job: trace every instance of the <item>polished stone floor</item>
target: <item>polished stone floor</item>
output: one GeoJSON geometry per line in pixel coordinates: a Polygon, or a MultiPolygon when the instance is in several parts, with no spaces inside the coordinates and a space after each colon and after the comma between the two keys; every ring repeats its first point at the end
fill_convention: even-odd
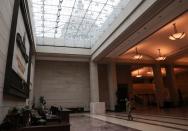
{"type": "Polygon", "coordinates": [[[73,117],[72,115],[70,119],[71,127],[71,131],[138,131],[138,130],[130,128],[117,125],[113,124],[93,118],[82,115],[73,115],[73,117]]]}
{"type": "Polygon", "coordinates": [[[168,116],[183,117],[188,117],[188,107],[184,107],[170,108],[159,109],[155,107],[139,107],[138,109],[134,110],[135,113],[144,114],[159,115],[164,115],[162,116],[166,115],[168,116]]]}
{"type": "Polygon", "coordinates": [[[88,113],[78,114],[71,115],[71,131],[138,131],[136,130],[149,131],[188,131],[188,107],[180,108],[161,109],[150,107],[145,108],[141,108],[137,107],[133,112],[134,121],[128,121],[127,118],[127,113],[125,112],[107,112],[104,114],[97,115],[88,113]]]}

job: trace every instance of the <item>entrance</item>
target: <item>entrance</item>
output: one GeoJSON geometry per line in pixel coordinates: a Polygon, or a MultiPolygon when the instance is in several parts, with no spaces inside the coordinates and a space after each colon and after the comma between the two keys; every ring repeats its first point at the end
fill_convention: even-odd
{"type": "Polygon", "coordinates": [[[120,111],[125,111],[126,109],[126,103],[125,99],[128,98],[128,84],[118,84],[117,93],[116,91],[117,101],[117,105],[115,107],[115,111],[122,112],[120,111]]]}

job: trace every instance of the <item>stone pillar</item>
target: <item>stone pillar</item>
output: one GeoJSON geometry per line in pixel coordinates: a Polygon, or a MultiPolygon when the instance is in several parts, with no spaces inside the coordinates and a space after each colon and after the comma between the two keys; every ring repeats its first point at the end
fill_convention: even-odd
{"type": "Polygon", "coordinates": [[[109,87],[109,98],[110,106],[110,110],[114,111],[115,109],[115,107],[117,99],[116,95],[117,87],[117,80],[116,76],[117,78],[116,69],[116,65],[115,63],[111,63],[110,65],[109,63],[108,70],[108,79],[109,85],[108,83],[109,87]]]}
{"type": "Polygon", "coordinates": [[[167,65],[166,68],[166,75],[168,88],[167,86],[168,90],[169,88],[170,97],[174,104],[175,105],[177,105],[179,101],[178,90],[177,89],[176,80],[174,72],[173,67],[172,65],[167,65]]]}
{"type": "Polygon", "coordinates": [[[90,63],[90,113],[97,114],[105,113],[105,103],[103,102],[99,102],[99,90],[98,75],[98,70],[97,63],[96,63],[92,61],[90,63]]]}
{"type": "Polygon", "coordinates": [[[156,98],[158,106],[159,107],[163,107],[164,101],[164,85],[163,78],[160,65],[154,65],[153,68],[154,80],[155,84],[156,98]]]}
{"type": "Polygon", "coordinates": [[[99,102],[99,91],[98,76],[98,68],[96,63],[92,62],[90,62],[90,98],[91,102],[99,102]]]}

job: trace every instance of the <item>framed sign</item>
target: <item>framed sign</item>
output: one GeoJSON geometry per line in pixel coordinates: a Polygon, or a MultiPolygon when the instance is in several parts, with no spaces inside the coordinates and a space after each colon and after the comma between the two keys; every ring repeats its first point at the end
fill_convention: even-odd
{"type": "Polygon", "coordinates": [[[30,79],[31,69],[31,63],[32,55],[34,48],[34,42],[31,24],[28,6],[27,0],[15,0],[13,11],[12,21],[11,26],[9,42],[7,58],[6,69],[5,73],[4,90],[4,95],[11,95],[25,99],[28,98],[29,94],[30,79]]]}

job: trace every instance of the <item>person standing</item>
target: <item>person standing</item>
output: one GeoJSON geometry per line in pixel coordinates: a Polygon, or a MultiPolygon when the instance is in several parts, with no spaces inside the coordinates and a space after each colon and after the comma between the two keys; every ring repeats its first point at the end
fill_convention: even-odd
{"type": "Polygon", "coordinates": [[[130,100],[130,102],[127,98],[126,101],[126,109],[128,116],[128,120],[132,121],[133,120],[132,111],[134,109],[133,104],[133,99],[130,100]]]}

